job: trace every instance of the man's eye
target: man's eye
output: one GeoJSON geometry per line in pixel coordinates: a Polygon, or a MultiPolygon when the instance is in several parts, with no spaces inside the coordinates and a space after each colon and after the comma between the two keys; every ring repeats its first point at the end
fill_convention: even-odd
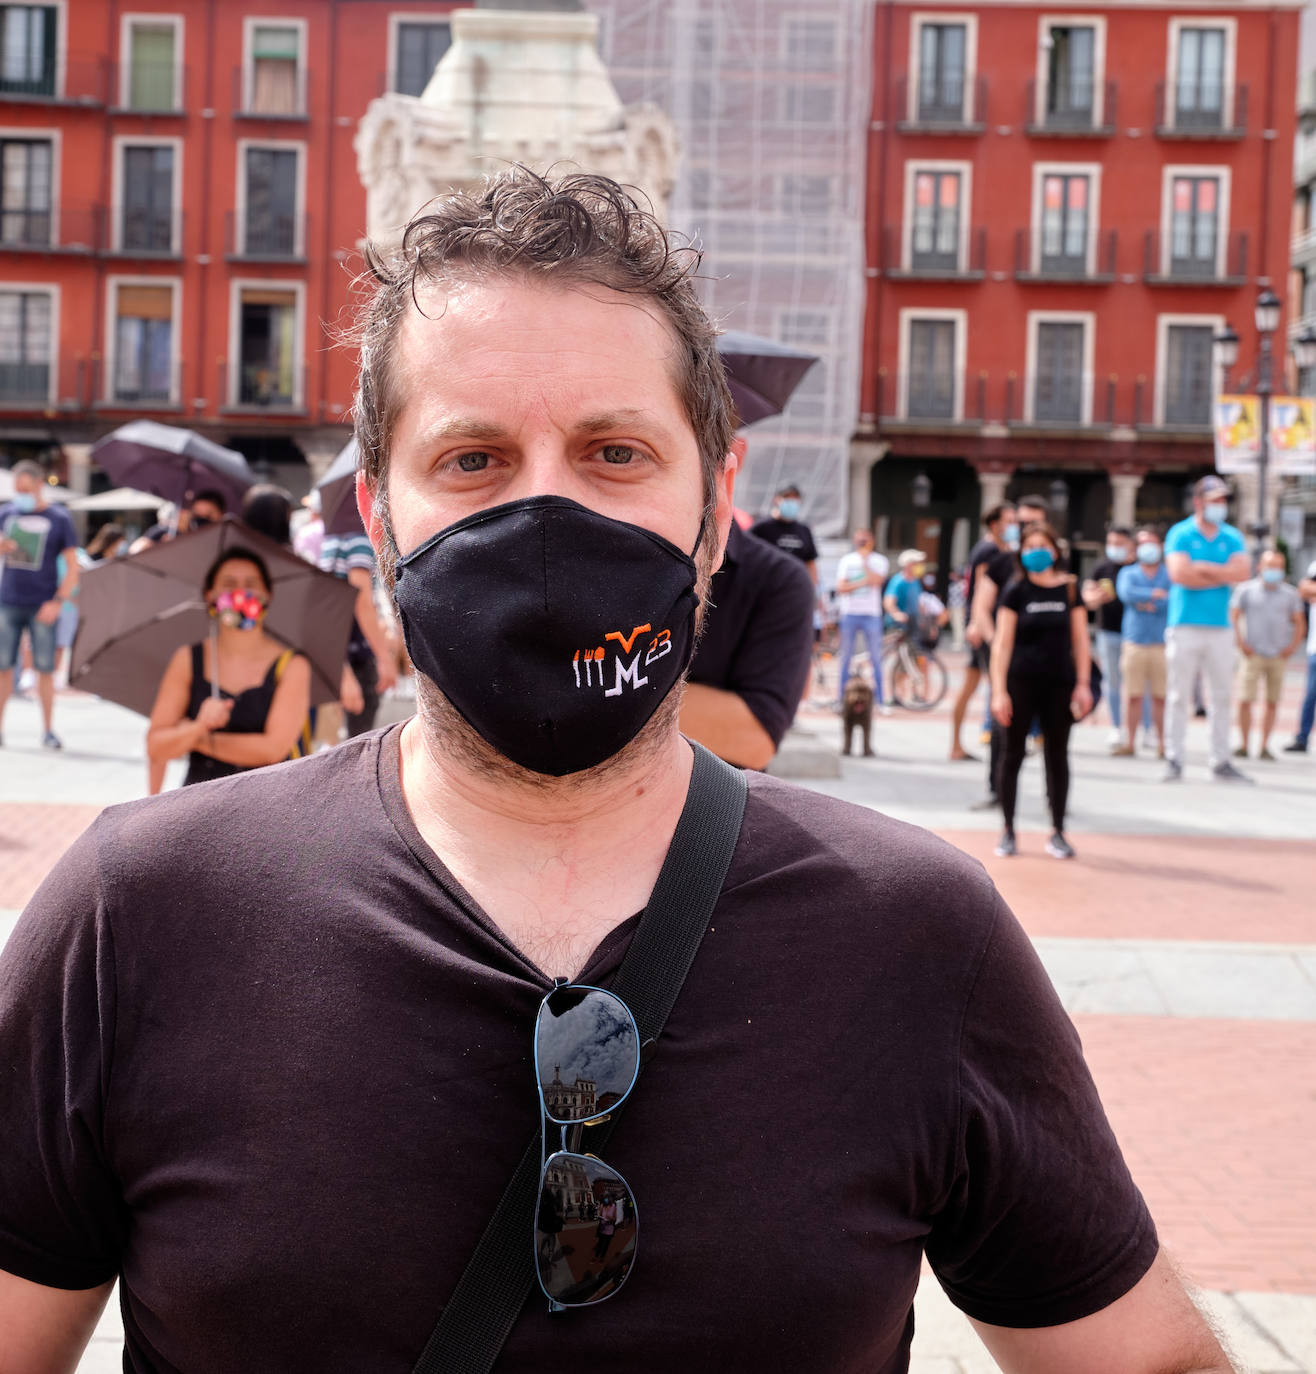
{"type": "Polygon", "coordinates": [[[457,460],[457,465],[462,472],[473,473],[485,470],[489,463],[489,455],[484,452],[463,453],[457,460]]]}
{"type": "Polygon", "coordinates": [[[627,465],[636,457],[636,450],[629,446],[618,444],[603,446],[600,453],[605,462],[616,465],[627,465]]]}

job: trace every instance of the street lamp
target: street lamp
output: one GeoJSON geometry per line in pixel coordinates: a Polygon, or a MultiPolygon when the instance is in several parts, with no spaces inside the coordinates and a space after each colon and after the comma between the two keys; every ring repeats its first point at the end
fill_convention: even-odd
{"type": "Polygon", "coordinates": [[[932,482],[925,472],[921,472],[911,481],[911,501],[913,506],[917,508],[925,508],[930,504],[932,495],[932,482]]]}
{"type": "MultiPolygon", "coordinates": [[[[1258,339],[1258,362],[1255,389],[1260,399],[1260,428],[1257,473],[1257,517],[1252,529],[1259,553],[1269,532],[1266,516],[1266,491],[1269,457],[1270,398],[1273,393],[1272,374],[1272,338],[1279,326],[1281,302],[1274,292],[1265,288],[1256,300],[1254,318],[1258,339]]],[[[1226,373],[1238,362],[1239,336],[1227,323],[1223,330],[1214,337],[1216,361],[1226,373]]]]}

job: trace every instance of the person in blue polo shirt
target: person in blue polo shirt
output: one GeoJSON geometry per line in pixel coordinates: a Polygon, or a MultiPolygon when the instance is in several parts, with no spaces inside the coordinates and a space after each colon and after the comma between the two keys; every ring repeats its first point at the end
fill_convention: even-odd
{"type": "Polygon", "coordinates": [[[1193,515],[1170,528],[1165,543],[1165,560],[1171,583],[1166,641],[1168,679],[1166,783],[1182,779],[1188,715],[1195,681],[1200,672],[1208,687],[1209,761],[1215,780],[1229,782],[1252,781],[1229,762],[1230,694],[1236,652],[1228,618],[1232,588],[1251,577],[1251,567],[1242,533],[1227,522],[1228,488],[1219,476],[1209,475],[1199,480],[1194,489],[1193,515]]]}
{"type": "Polygon", "coordinates": [[[1157,530],[1146,526],[1139,528],[1135,537],[1135,561],[1120,568],[1116,578],[1116,594],[1123,607],[1122,626],[1121,675],[1125,697],[1123,714],[1128,740],[1115,752],[1123,756],[1133,756],[1137,723],[1145,702],[1150,702],[1151,717],[1157,738],[1159,758],[1165,756],[1164,714],[1167,680],[1165,648],[1169,598],[1172,585],[1164,563],[1162,542],[1157,530]]]}

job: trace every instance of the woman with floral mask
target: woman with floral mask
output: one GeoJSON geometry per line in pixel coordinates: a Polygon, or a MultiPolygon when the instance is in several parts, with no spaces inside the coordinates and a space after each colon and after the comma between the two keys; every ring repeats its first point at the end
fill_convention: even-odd
{"type": "Polygon", "coordinates": [[[998,784],[1005,829],[994,853],[1012,857],[1017,851],[1014,829],[1018,776],[1025,754],[1027,735],[1034,719],[1040,723],[1053,832],[1046,849],[1055,858],[1074,858],[1074,851],[1063,834],[1069,783],[1068,745],[1071,723],[1091,711],[1090,656],[1086,609],[1076,594],[1074,576],[1056,570],[1061,555],[1057,535],[1049,525],[1040,522],[1025,528],[1019,558],[1021,571],[1002,591],[991,655],[992,713],[1006,731],[998,784]]]}
{"type": "Polygon", "coordinates": [[[271,599],[271,580],[265,562],[253,552],[232,547],[221,554],[208,571],[201,588],[212,619],[212,632],[205,642],[178,648],[165,671],[150,718],[146,747],[152,766],[152,792],[157,791],[164,761],[190,755],[185,784],[206,781],[301,756],[309,745],[306,729],[310,689],[309,661],[267,634],[262,625],[271,599]]]}

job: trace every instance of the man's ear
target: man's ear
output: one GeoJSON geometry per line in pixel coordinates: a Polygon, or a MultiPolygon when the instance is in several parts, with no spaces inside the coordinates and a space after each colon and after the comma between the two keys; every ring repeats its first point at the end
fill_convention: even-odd
{"type": "Polygon", "coordinates": [[[716,499],[714,517],[718,535],[719,554],[725,549],[731,523],[734,518],[734,493],[737,476],[743,468],[748,445],[743,436],[737,435],[733,440],[716,483],[716,499]]]}
{"type": "Polygon", "coordinates": [[[364,526],[378,560],[384,545],[384,536],[382,523],[376,516],[373,496],[367,485],[363,474],[358,473],[355,480],[356,503],[364,526]]]}

